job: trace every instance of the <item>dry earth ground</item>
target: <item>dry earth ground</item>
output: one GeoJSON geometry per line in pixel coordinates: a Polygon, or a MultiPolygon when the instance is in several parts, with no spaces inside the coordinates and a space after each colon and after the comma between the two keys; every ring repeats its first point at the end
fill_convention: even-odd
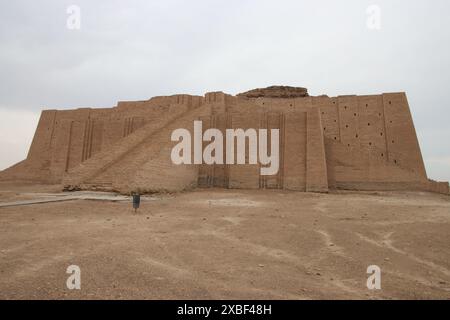
{"type": "MultiPolygon", "coordinates": [[[[337,193],[319,194],[279,191],[246,191],[211,189],[178,194],[154,196],[143,201],[138,214],[134,214],[129,201],[120,202],[81,200],[0,208],[0,299],[331,299],[450,299],[450,197],[441,195],[415,192],[337,193]],[[368,265],[379,265],[382,273],[381,290],[369,291],[366,286],[368,265]],[[68,290],[66,268],[73,263],[81,268],[81,290],[68,290]]],[[[0,203],[33,198],[33,192],[54,192],[59,187],[46,187],[1,185],[0,190],[0,203]]]]}

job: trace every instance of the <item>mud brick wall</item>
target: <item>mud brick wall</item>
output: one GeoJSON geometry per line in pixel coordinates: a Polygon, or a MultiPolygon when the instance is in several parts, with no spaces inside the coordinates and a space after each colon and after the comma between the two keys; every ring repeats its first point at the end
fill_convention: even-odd
{"type": "Polygon", "coordinates": [[[364,182],[367,188],[383,188],[381,182],[392,183],[407,183],[415,182],[419,186],[427,179],[423,161],[405,93],[391,93],[389,94],[362,96],[342,96],[334,98],[322,97],[313,97],[313,105],[320,109],[323,130],[325,137],[325,143],[329,185],[333,187],[350,187],[353,182],[356,189],[365,188],[364,182]]]}
{"type": "MultiPolygon", "coordinates": [[[[317,108],[313,108],[311,98],[291,99],[273,99],[259,98],[255,100],[231,97],[227,97],[224,107],[212,109],[213,116],[202,120],[204,124],[204,131],[212,127],[221,129],[224,133],[226,128],[235,129],[240,128],[245,130],[250,128],[259,129],[279,129],[280,160],[278,174],[270,176],[260,176],[260,165],[254,165],[248,164],[248,143],[246,147],[246,165],[201,165],[199,173],[199,186],[208,187],[221,185],[230,188],[259,189],[284,189],[304,191],[317,191],[322,192],[328,190],[327,172],[323,134],[321,128],[321,119],[317,108]]],[[[226,150],[224,152],[226,158],[226,150]]]]}
{"type": "MultiPolygon", "coordinates": [[[[197,186],[210,187],[265,189],[285,189],[303,191],[323,192],[331,188],[363,190],[422,190],[449,194],[448,182],[431,181],[427,177],[408,102],[405,93],[387,93],[378,95],[344,96],[259,97],[233,96],[219,92],[210,92],[203,96],[181,95],[157,97],[144,101],[120,101],[116,107],[99,109],[83,108],[72,110],[43,110],[31,147],[25,160],[0,173],[0,180],[27,180],[43,183],[61,183],[71,188],[117,190],[125,192],[138,188],[145,190],[181,190],[197,186]],[[280,161],[278,174],[271,176],[260,176],[260,165],[173,165],[170,156],[174,142],[170,141],[171,131],[181,127],[192,128],[195,120],[203,120],[203,129],[216,128],[225,133],[225,129],[280,129],[280,161]]],[[[224,142],[224,158],[226,153],[224,142]]]]}

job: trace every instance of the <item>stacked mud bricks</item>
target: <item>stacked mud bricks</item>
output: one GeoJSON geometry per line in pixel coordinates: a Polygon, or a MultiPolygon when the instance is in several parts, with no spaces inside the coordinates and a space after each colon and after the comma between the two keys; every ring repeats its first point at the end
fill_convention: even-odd
{"type": "Polygon", "coordinates": [[[402,93],[388,93],[379,95],[330,97],[326,96],[310,97],[305,88],[277,87],[253,90],[234,96],[218,92],[207,93],[203,96],[179,95],[153,98],[147,101],[119,102],[116,107],[104,109],[46,110],[42,113],[27,159],[0,173],[0,180],[7,180],[61,184],[67,189],[113,190],[125,193],[138,190],[142,192],[177,191],[199,187],[243,188],[248,189],[282,189],[318,192],[325,192],[331,189],[370,190],[420,190],[449,194],[448,182],[437,182],[428,180],[406,95],[402,93]],[[203,120],[203,131],[213,127],[224,131],[228,128],[280,129],[280,169],[274,176],[260,176],[260,165],[174,165],[170,157],[172,147],[177,143],[170,140],[172,131],[179,128],[192,129],[194,120],[203,120]]]}

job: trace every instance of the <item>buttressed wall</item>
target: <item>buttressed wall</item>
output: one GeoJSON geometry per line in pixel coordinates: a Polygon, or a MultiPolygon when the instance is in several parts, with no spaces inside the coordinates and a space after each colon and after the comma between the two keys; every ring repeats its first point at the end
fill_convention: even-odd
{"type": "Polygon", "coordinates": [[[1,172],[0,180],[29,181],[39,183],[61,183],[68,189],[114,190],[125,193],[137,190],[143,192],[176,191],[198,187],[248,188],[253,189],[283,189],[303,191],[325,192],[332,189],[373,190],[422,190],[449,194],[449,183],[428,180],[406,96],[403,92],[364,96],[310,97],[305,88],[277,87],[257,89],[233,96],[219,92],[208,93],[204,96],[178,95],[153,98],[147,101],[119,102],[116,107],[104,109],[43,110],[27,159],[1,172]],[[185,128],[192,131],[195,119],[203,121],[203,129],[216,128],[222,130],[236,128],[279,129],[280,162],[278,174],[270,176],[260,176],[260,164],[230,165],[225,164],[175,165],[171,159],[171,150],[177,143],[170,140],[174,129],[185,128]]]}

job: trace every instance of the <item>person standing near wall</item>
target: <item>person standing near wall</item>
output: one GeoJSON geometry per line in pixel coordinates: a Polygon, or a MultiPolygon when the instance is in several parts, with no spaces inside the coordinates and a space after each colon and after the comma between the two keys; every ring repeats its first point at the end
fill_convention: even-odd
{"type": "Polygon", "coordinates": [[[140,196],[139,192],[132,192],[132,197],[133,207],[136,214],[137,212],[137,210],[140,206],[140,196]]]}

